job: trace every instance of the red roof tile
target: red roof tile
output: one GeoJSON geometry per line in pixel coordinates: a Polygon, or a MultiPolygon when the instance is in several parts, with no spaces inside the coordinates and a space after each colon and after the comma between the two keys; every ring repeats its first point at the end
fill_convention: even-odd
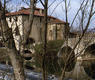
{"type": "MultiPolygon", "coordinates": [[[[30,13],[30,8],[25,8],[23,9],[22,9],[16,12],[7,13],[6,16],[8,17],[9,16],[22,15],[29,15],[30,13]]],[[[52,16],[47,16],[52,19],[50,22],[55,23],[65,23],[65,22],[59,19],[52,16]]],[[[44,15],[42,12],[41,14],[39,10],[44,10],[40,8],[36,8],[34,14],[36,16],[37,16],[43,17],[44,15]]]]}
{"type": "Polygon", "coordinates": [[[63,24],[64,23],[65,25],[65,22],[57,18],[51,16],[47,16],[50,17],[52,20],[48,23],[55,23],[60,24],[58,23],[63,24]]]}

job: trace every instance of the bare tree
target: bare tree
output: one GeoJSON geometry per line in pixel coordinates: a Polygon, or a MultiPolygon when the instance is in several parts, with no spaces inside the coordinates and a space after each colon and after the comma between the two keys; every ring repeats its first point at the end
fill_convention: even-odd
{"type": "MultiPolygon", "coordinates": [[[[4,0],[4,6],[3,8],[1,0],[0,1],[0,23],[3,34],[3,39],[5,46],[6,47],[8,52],[8,56],[10,57],[12,65],[14,70],[15,80],[25,80],[25,77],[23,63],[23,59],[21,55],[22,52],[23,53],[24,48],[22,48],[21,52],[20,51],[20,55],[16,48],[13,36],[12,30],[10,29],[6,20],[6,15],[5,17],[6,11],[5,13],[6,9],[6,0],[4,0]]],[[[28,29],[27,27],[28,30],[25,31],[28,33],[25,33],[24,41],[22,43],[22,47],[24,47],[26,41],[30,33],[30,30],[32,26],[34,13],[34,8],[35,0],[30,0],[31,8],[30,7],[31,12],[30,10],[30,15],[29,22],[30,22],[28,26],[27,25],[28,29]]]]}
{"type": "MultiPolygon", "coordinates": [[[[14,68],[15,79],[18,80],[25,80],[24,70],[23,66],[23,62],[22,58],[24,47],[25,49],[25,44],[29,36],[30,32],[30,31],[32,28],[33,20],[34,16],[35,4],[37,0],[30,0],[30,10],[29,25],[27,25],[27,29],[24,30],[24,37],[20,39],[22,40],[21,42],[21,46],[20,55],[16,49],[15,44],[13,38],[12,31],[9,27],[7,23],[5,14],[6,12],[5,13],[6,4],[6,0],[4,0],[5,2],[4,7],[2,7],[2,3],[0,0],[0,24],[1,22],[0,26],[2,27],[3,36],[3,40],[7,49],[8,53],[9,52],[8,54],[11,60],[13,68],[14,68]],[[7,31],[7,35],[6,33],[7,31]]],[[[69,61],[71,57],[73,52],[76,48],[79,43],[80,43],[83,38],[85,34],[88,29],[89,25],[90,25],[91,21],[92,18],[95,13],[94,9],[93,9],[95,4],[94,0],[91,1],[91,6],[90,4],[89,10],[87,22],[84,27],[85,11],[86,13],[87,5],[89,4],[89,0],[83,0],[83,1],[80,6],[80,7],[75,16],[70,26],[72,27],[78,15],[80,15],[80,11],[82,11],[81,20],[80,18],[80,23],[79,27],[80,26],[82,30],[82,33],[72,50],[70,51],[65,61],[64,68],[62,69],[62,73],[60,77],[60,80],[63,80],[65,76],[65,73],[67,65],[70,63],[69,61]]],[[[45,59],[46,59],[47,47],[47,34],[48,18],[48,8],[56,1],[52,1],[54,2],[48,7],[48,0],[39,0],[43,6],[44,8],[44,17],[43,32],[43,42],[44,46],[43,51],[44,54],[43,55],[42,66],[43,80],[46,80],[45,59]]],[[[69,27],[68,12],[68,0],[63,0],[63,1],[65,4],[65,15],[66,19],[65,30],[65,36],[66,46],[68,46],[69,32],[68,25],[69,27]]],[[[81,55],[81,51],[82,52],[81,50],[77,55],[77,56],[81,55]]],[[[67,54],[68,52],[68,47],[66,50],[67,54]]],[[[24,1],[26,0],[22,0],[24,1]]]]}
{"type": "MultiPolygon", "coordinates": [[[[90,24],[91,20],[93,16],[93,14],[92,16],[93,12],[94,8],[93,10],[95,3],[94,5],[94,0],[92,0],[91,3],[89,14],[87,21],[87,23],[85,27],[85,29],[83,29],[83,33],[81,35],[79,39],[76,43],[74,47],[68,56],[65,63],[64,68],[62,72],[62,74],[60,80],[64,80],[66,67],[67,64],[69,64],[71,63],[68,63],[68,59],[69,61],[71,54],[72,56],[72,53],[80,42],[84,36],[86,31],[87,31],[88,28],[90,24]]],[[[80,5],[83,5],[84,2],[86,2],[85,6],[81,8],[83,9],[83,11],[81,19],[81,23],[82,23],[81,27],[83,28],[84,21],[83,23],[84,17],[84,12],[86,8],[87,10],[86,6],[87,8],[88,1],[89,0],[85,1],[80,5]]],[[[79,10],[75,16],[74,21],[73,19],[73,23],[80,10],[79,8],[79,10]]],[[[67,20],[67,15],[66,16],[66,22],[67,20]]],[[[67,14],[67,10],[66,9],[66,14],[67,14]]],[[[65,4],[66,6],[66,2],[65,0],[65,4]]],[[[67,9],[67,7],[64,8],[67,9]]],[[[71,25],[72,25],[72,24],[71,23],[71,25]]],[[[67,26],[66,25],[66,27],[67,27],[67,26]]],[[[68,45],[68,44],[67,43],[67,45],[68,45]]]]}
{"type": "Polygon", "coordinates": [[[44,2],[41,0],[39,0],[43,6],[44,8],[44,18],[43,31],[44,35],[43,36],[43,41],[44,47],[43,52],[44,50],[43,54],[44,52],[43,56],[42,65],[42,70],[43,76],[42,80],[46,80],[46,76],[45,72],[46,74],[45,67],[45,59],[47,51],[47,33],[48,19],[48,15],[47,17],[48,13],[48,0],[44,0],[44,2]]]}
{"type": "Polygon", "coordinates": [[[22,62],[21,57],[16,49],[15,44],[13,39],[12,30],[10,29],[9,28],[6,20],[5,11],[3,7],[2,8],[2,4],[0,0],[1,7],[0,5],[1,8],[0,13],[1,11],[0,15],[1,13],[1,18],[0,19],[2,20],[0,20],[3,34],[5,43],[5,47],[9,48],[8,49],[9,54],[8,54],[11,60],[13,68],[14,68],[15,79],[18,80],[24,80],[25,79],[23,65],[23,60],[22,62]],[[19,54],[19,58],[17,60],[17,58],[19,54]],[[7,33],[5,32],[8,31],[7,33]],[[7,34],[8,33],[10,34],[7,34]]]}

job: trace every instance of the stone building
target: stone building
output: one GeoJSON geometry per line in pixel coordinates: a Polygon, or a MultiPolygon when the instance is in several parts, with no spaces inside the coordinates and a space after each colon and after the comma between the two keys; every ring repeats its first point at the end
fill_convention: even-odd
{"type": "MultiPolygon", "coordinates": [[[[20,38],[20,36],[23,37],[24,35],[24,29],[28,28],[26,26],[28,25],[29,21],[30,8],[23,8],[18,11],[16,12],[7,13],[6,15],[6,19],[10,28],[12,28],[14,38],[16,43],[18,44],[18,42],[20,38]]],[[[49,40],[56,40],[63,39],[63,33],[65,32],[63,32],[66,27],[65,26],[66,23],[63,21],[59,19],[52,16],[48,16],[48,27],[47,31],[48,29],[47,38],[49,40]]],[[[43,41],[42,40],[42,34],[44,33],[42,33],[44,18],[44,10],[40,8],[36,8],[34,12],[34,18],[32,26],[32,29],[30,34],[29,37],[34,39],[36,43],[39,42],[43,41]]]]}

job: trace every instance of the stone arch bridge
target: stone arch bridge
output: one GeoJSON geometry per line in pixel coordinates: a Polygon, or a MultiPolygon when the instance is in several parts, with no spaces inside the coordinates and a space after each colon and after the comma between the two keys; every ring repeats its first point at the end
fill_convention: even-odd
{"type": "MultiPolygon", "coordinates": [[[[66,71],[66,75],[64,76],[72,78],[75,80],[95,80],[95,36],[94,38],[91,34],[90,36],[84,36],[79,43],[78,42],[80,38],[78,37],[73,38],[69,38],[68,41],[66,41],[62,47],[61,48],[61,49],[58,54],[58,57],[65,55],[65,56],[67,60],[68,56],[66,56],[64,50],[66,47],[70,47],[66,50],[68,51],[66,52],[69,53],[69,50],[70,48],[73,49],[77,43],[79,44],[77,45],[73,52],[75,59],[76,57],[76,62],[73,70],[71,67],[72,70],[68,72],[69,71],[66,71]],[[68,42],[68,46],[67,45],[68,42]]],[[[73,61],[70,63],[73,64],[73,61]]],[[[66,54],[68,55],[70,54],[66,54]]]]}
{"type": "MultiPolygon", "coordinates": [[[[76,38],[69,38],[67,43],[65,42],[64,45],[61,48],[65,47],[67,44],[68,43],[68,46],[72,49],[76,46],[76,48],[74,50],[75,55],[79,55],[77,56],[78,58],[77,59],[82,59],[80,58],[82,54],[83,55],[87,49],[87,48],[91,48],[94,47],[95,50],[95,37],[91,37],[90,35],[89,37],[83,37],[79,43],[78,42],[80,38],[79,37],[76,37],[76,38]],[[77,44],[77,47],[76,44],[77,44]],[[77,43],[78,43],[78,44],[77,43]]],[[[90,50],[91,50],[91,49],[90,50]]],[[[93,49],[92,49],[93,50],[93,49]]]]}

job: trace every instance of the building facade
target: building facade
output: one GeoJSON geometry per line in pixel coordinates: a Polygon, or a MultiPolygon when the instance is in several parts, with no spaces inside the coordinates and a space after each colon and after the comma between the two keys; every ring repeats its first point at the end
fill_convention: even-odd
{"type": "MultiPolygon", "coordinates": [[[[12,28],[13,34],[15,41],[16,44],[18,44],[17,48],[19,45],[19,41],[21,40],[18,40],[22,37],[23,39],[24,35],[24,30],[28,29],[27,28],[28,23],[29,25],[29,20],[30,8],[24,8],[16,12],[8,13],[6,15],[6,19],[10,28],[12,28]]],[[[63,30],[64,31],[63,29],[65,29],[65,22],[54,17],[50,16],[48,16],[48,24],[47,39],[50,40],[58,40],[63,39],[63,32],[64,34],[63,30]]],[[[29,38],[33,38],[37,44],[38,41],[39,42],[43,41],[42,40],[42,33],[43,35],[42,31],[44,22],[44,10],[39,8],[36,8],[34,12],[34,18],[32,26],[31,32],[29,36],[29,38]]]]}

